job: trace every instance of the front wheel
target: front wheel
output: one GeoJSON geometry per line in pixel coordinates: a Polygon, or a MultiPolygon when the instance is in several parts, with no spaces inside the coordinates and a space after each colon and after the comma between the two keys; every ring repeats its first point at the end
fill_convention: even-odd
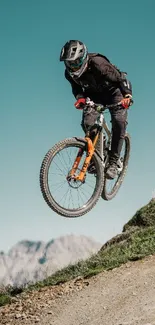
{"type": "Polygon", "coordinates": [[[123,153],[122,151],[121,153],[120,161],[122,162],[122,168],[118,175],[118,176],[116,179],[112,180],[107,179],[105,175],[104,179],[104,184],[103,188],[102,195],[101,195],[103,199],[108,201],[113,199],[116,195],[121,185],[126,174],[127,169],[130,155],[130,151],[131,143],[129,134],[126,134],[124,140],[124,150],[123,149],[121,150],[125,152],[123,153]]]}
{"type": "Polygon", "coordinates": [[[48,206],[58,214],[65,217],[79,217],[85,214],[93,208],[97,202],[102,192],[104,180],[104,173],[102,164],[100,163],[100,159],[95,152],[92,158],[95,165],[96,170],[96,174],[89,174],[87,171],[84,183],[79,182],[81,181],[69,180],[67,177],[72,168],[75,159],[80,148],[83,153],[77,172],[82,168],[86,155],[86,142],[85,142],[75,138],[70,138],[59,142],[52,148],[48,151],[43,160],[40,171],[40,185],[42,194],[48,206]]]}

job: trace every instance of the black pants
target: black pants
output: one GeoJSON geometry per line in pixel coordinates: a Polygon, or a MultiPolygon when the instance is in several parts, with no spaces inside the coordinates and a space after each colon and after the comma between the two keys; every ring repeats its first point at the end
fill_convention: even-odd
{"type": "MultiPolygon", "coordinates": [[[[114,157],[119,158],[121,151],[123,143],[123,140],[126,132],[127,120],[127,109],[125,109],[121,106],[120,108],[114,109],[110,109],[112,128],[112,137],[111,152],[111,156],[114,157]]],[[[89,127],[93,127],[94,124],[96,120],[99,115],[100,114],[93,109],[91,107],[87,112],[83,110],[83,114],[82,121],[81,125],[85,133],[89,127]]]]}

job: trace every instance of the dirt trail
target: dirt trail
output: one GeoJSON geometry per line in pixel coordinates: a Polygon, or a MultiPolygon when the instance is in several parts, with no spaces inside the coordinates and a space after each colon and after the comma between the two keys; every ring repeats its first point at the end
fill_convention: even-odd
{"type": "MultiPolygon", "coordinates": [[[[38,318],[34,318],[25,317],[25,319],[15,319],[10,321],[3,312],[2,323],[10,325],[18,324],[31,325],[35,324],[44,325],[155,325],[155,256],[150,256],[141,261],[132,262],[124,265],[111,271],[105,272],[97,276],[85,281],[79,290],[73,290],[71,293],[68,289],[58,298],[53,299],[50,304],[46,305],[42,310],[41,304],[44,300],[45,293],[42,293],[42,297],[39,298],[40,304],[40,314],[38,318]]],[[[69,284],[65,284],[65,288],[69,288],[69,284]]]]}

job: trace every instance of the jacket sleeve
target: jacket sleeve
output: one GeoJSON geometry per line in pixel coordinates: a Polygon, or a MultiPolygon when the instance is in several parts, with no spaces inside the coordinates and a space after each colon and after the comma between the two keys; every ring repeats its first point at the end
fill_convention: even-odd
{"type": "Polygon", "coordinates": [[[72,89],[72,93],[76,99],[82,98],[85,97],[84,92],[81,86],[76,83],[69,75],[67,72],[67,70],[65,70],[65,78],[70,82],[72,89]]]}
{"type": "Polygon", "coordinates": [[[119,73],[114,67],[103,58],[101,57],[97,57],[93,59],[95,71],[101,75],[99,76],[103,76],[104,83],[106,79],[106,81],[107,81],[119,88],[123,96],[127,95],[128,94],[132,95],[132,87],[131,82],[126,79],[124,74],[119,73]]]}

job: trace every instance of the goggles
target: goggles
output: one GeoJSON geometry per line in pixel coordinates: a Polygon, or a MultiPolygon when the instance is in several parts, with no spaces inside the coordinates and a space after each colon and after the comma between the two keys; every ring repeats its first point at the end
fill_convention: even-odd
{"type": "Polygon", "coordinates": [[[82,65],[84,61],[84,58],[79,58],[73,61],[70,61],[66,60],[66,65],[73,71],[75,71],[79,69],[82,65]]]}

